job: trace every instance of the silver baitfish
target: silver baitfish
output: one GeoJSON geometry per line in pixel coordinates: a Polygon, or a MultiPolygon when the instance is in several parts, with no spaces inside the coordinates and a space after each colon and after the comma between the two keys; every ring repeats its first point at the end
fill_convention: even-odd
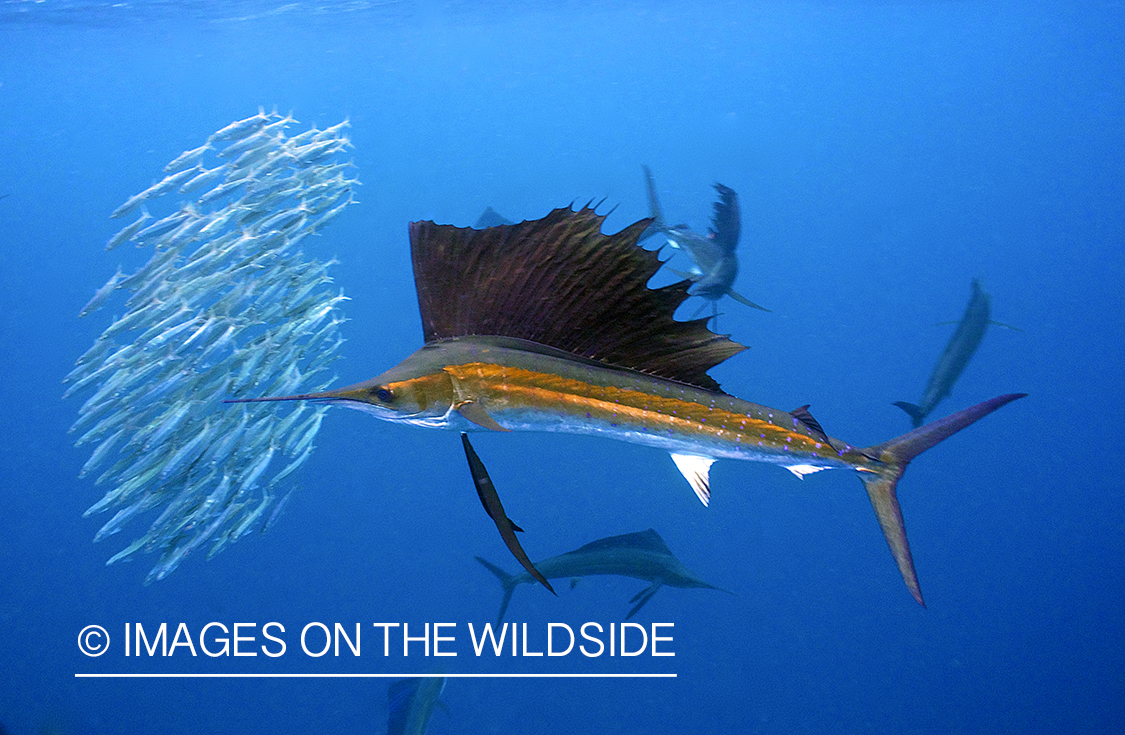
{"type": "Polygon", "coordinates": [[[313,229],[306,216],[326,195],[325,180],[338,190],[358,183],[332,155],[349,145],[341,133],[348,122],[303,134],[304,156],[294,156],[281,130],[296,120],[263,111],[214,132],[205,145],[185,151],[164,167],[165,177],[127,200],[112,216],[119,217],[146,205],[142,216],[106,241],[108,250],[130,240],[154,248],[148,261],[130,273],[119,269],[82,310],[83,317],[119,298],[116,315],[67,377],[67,394],[88,394],[71,431],[83,433],[77,443],[97,442],[80,472],[111,488],[86,514],[116,512],[97,534],[100,541],[150,513],[148,529],[111,558],[109,564],[143,551],[160,555],[145,582],[164,578],[206,541],[212,555],[256,526],[277,520],[277,498],[287,499],[296,485],[297,470],[308,460],[323,412],[258,404],[235,410],[219,406],[222,399],[252,396],[265,389],[304,392],[324,390],[335,379],[326,368],[339,356],[342,295],[333,290],[327,270],[335,261],[316,261],[298,246],[313,229]],[[212,186],[195,201],[165,194],[186,194],[212,186]]]}

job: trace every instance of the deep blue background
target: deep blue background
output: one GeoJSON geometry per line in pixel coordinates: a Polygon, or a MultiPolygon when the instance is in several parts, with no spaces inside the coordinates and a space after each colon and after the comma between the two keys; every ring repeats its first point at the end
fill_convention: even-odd
{"type": "MultiPolygon", "coordinates": [[[[1124,721],[1122,448],[1125,10],[1114,2],[1061,10],[1053,3],[623,3],[377,4],[181,3],[124,5],[0,2],[0,196],[0,475],[0,724],[17,734],[55,723],[68,733],[382,732],[387,683],[379,680],[75,680],[75,672],[282,671],[675,671],[677,680],[451,680],[431,733],[862,732],[962,733],[1111,732],[1124,721]],[[785,409],[808,403],[829,432],[859,445],[881,441],[910,428],[892,400],[916,400],[952,328],[933,324],[961,316],[973,276],[993,295],[993,315],[1026,331],[992,330],[939,415],[1006,391],[1032,394],[916,460],[899,490],[928,609],[918,608],[902,585],[857,480],[837,471],[799,481],[776,467],[723,461],[713,468],[713,505],[705,510],[661,452],[600,440],[544,435],[478,436],[476,442],[534,559],[565,551],[598,537],[655,527],[689,568],[737,594],[663,589],[637,619],[675,623],[675,659],[503,662],[413,657],[381,660],[368,628],[363,659],[306,659],[293,649],[303,622],[438,621],[479,624],[493,618],[501,590],[473,554],[515,569],[473,494],[456,435],[383,424],[356,412],[330,412],[298,494],[271,533],[247,537],[209,562],[195,555],[163,583],[141,586],[150,562],[103,566],[129,537],[90,544],[100,520],[80,516],[103,492],[76,474],[89,454],[66,433],[83,399],[62,401],[60,381],[110,317],[75,317],[94,289],[137,253],[101,249],[120,224],[106,214],[154,179],[165,162],[224,124],[275,104],[307,125],[351,120],[362,206],[352,207],[309,249],[342,260],[335,278],[350,297],[341,380],[367,379],[420,345],[405,225],[415,219],[471,224],[486,204],[522,220],[570,202],[606,197],[612,230],[647,215],[640,164],[652,165],[669,218],[705,228],[715,180],[740,192],[744,224],[738,289],[774,314],[725,304],[719,326],[752,348],[713,371],[729,393],[785,409]],[[74,644],[81,626],[98,622],[115,634],[132,622],[286,622],[291,649],[282,660],[84,658],[74,644]]],[[[517,590],[508,618],[541,630],[548,622],[621,621],[640,582],[595,577],[555,598],[528,586],[517,590]]]]}

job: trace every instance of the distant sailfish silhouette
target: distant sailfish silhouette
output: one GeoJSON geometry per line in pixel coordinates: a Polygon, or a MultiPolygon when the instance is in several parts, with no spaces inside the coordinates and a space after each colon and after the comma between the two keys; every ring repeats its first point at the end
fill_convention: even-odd
{"type": "MultiPolygon", "coordinates": [[[[652,220],[642,220],[611,236],[601,233],[604,218],[588,207],[577,211],[562,207],[537,220],[476,230],[423,221],[410,224],[412,256],[425,345],[394,367],[364,382],[325,392],[250,399],[255,401],[310,400],[363,410],[382,420],[457,431],[538,431],[599,436],[665,449],[704,505],[710,500],[709,468],[717,458],[767,462],[783,466],[798,477],[832,468],[852,470],[862,481],[904,581],[919,604],[922,599],[895,490],[909,462],[919,454],[1024,394],[1002,395],[880,444],[862,448],[829,436],[804,406],[789,412],[741,400],[722,391],[707,370],[746,348],[707,329],[706,320],[676,321],[674,311],[688,296],[688,281],[651,289],[646,285],[663,264],[658,255],[636,244],[652,220]]],[[[503,531],[510,525],[478,465],[472,473],[490,516],[503,531]]]]}
{"type": "Polygon", "coordinates": [[[713,185],[720,197],[713,205],[712,226],[706,235],[700,235],[684,225],[669,226],[664,219],[656,192],[654,177],[647,166],[643,166],[653,221],[641,238],[662,233],[674,248],[684,251],[694,264],[688,273],[672,271],[694,282],[691,294],[711,301],[713,318],[717,316],[717,301],[725,295],[749,307],[769,312],[770,310],[751,301],[733,290],[733,284],[738,272],[737,248],[741,231],[738,196],[735,191],[721,184],[713,185]]]}
{"type": "Polygon", "coordinates": [[[388,735],[424,735],[435,707],[442,704],[439,698],[444,689],[446,682],[445,677],[433,676],[397,680],[391,684],[388,690],[388,735]]]}
{"type": "Polygon", "coordinates": [[[950,392],[980,344],[989,325],[995,325],[1018,331],[1023,331],[1012,326],[991,320],[990,296],[983,290],[978,279],[973,278],[971,285],[971,296],[962,319],[934,368],[921,401],[918,405],[903,401],[893,403],[910,416],[914,427],[921,426],[925,418],[950,392]]]}
{"type": "Polygon", "coordinates": [[[474,225],[474,229],[484,229],[490,227],[515,224],[513,221],[507,218],[489,206],[482,213],[474,225]]]}
{"type": "MultiPolygon", "coordinates": [[[[658,533],[651,528],[645,531],[608,537],[587,544],[577,549],[536,563],[535,568],[548,579],[572,579],[572,589],[580,577],[606,575],[629,577],[652,583],[631,599],[629,603],[636,603],[626,616],[627,620],[639,611],[662,586],[714,589],[730,593],[704,581],[684,566],[672,553],[658,533]]],[[[504,594],[497,619],[497,627],[501,623],[515,588],[519,585],[537,581],[527,572],[514,575],[479,557],[474,557],[498,577],[504,589],[504,594]]]]}

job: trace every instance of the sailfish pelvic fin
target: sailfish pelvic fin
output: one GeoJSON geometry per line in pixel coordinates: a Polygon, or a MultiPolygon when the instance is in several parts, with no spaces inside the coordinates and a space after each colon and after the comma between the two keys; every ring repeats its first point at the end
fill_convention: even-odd
{"type": "Polygon", "coordinates": [[[655,594],[664,584],[659,581],[655,581],[651,586],[644,589],[632,598],[629,602],[636,603],[630,610],[626,616],[626,620],[632,618],[655,594]]]}
{"type": "Polygon", "coordinates": [[[672,453],[671,456],[677,467],[691,486],[697,496],[704,506],[708,506],[710,498],[709,479],[709,470],[715,459],[694,455],[687,455],[672,453]]]}

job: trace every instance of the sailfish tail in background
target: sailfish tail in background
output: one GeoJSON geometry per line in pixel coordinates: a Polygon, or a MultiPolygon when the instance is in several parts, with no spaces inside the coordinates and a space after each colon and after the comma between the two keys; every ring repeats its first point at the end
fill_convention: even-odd
{"type": "Polygon", "coordinates": [[[925,419],[926,413],[923,408],[918,405],[904,401],[897,401],[892,404],[907,413],[910,418],[913,425],[917,427],[921,426],[925,419]]]}
{"type": "Polygon", "coordinates": [[[999,396],[933,422],[886,442],[861,450],[862,453],[882,463],[877,470],[860,469],[859,474],[896,563],[905,582],[916,601],[925,606],[915,570],[896,493],[896,487],[908,464],[913,458],[957,432],[1011,402],[1028,394],[1019,393],[999,396]]]}
{"type": "Polygon", "coordinates": [[[648,166],[642,166],[646,181],[646,189],[650,207],[650,214],[652,222],[641,236],[641,239],[664,230],[667,226],[663,216],[656,190],[654,178],[648,166]]]}
{"type": "Polygon", "coordinates": [[[517,576],[509,573],[503,569],[479,557],[474,557],[498,578],[503,588],[503,595],[497,618],[496,627],[499,628],[509,605],[514,591],[520,582],[517,576]]]}

